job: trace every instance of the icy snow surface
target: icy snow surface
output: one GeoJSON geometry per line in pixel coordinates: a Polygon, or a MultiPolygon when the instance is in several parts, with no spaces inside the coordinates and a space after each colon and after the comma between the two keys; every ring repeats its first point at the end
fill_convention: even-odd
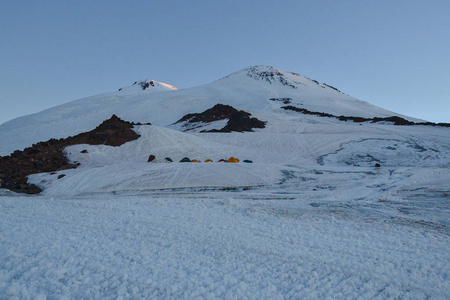
{"type": "Polygon", "coordinates": [[[450,299],[450,241],[450,132],[449,128],[341,122],[335,119],[300,114],[279,109],[284,103],[269,98],[289,98],[294,104],[314,111],[357,116],[389,116],[395,114],[350,97],[328,86],[297,75],[262,66],[258,66],[240,71],[206,86],[178,91],[155,91],[125,89],[119,92],[82,99],[33,115],[22,117],[0,126],[0,154],[4,155],[38,141],[71,135],[91,129],[114,113],[129,121],[155,124],[134,126],[141,137],[120,147],[81,145],[66,147],[65,152],[70,160],[81,164],[77,169],[30,175],[29,180],[45,189],[39,196],[24,196],[0,189],[0,299],[358,299],[450,299]],[[215,128],[223,123],[204,124],[202,128],[185,132],[173,123],[186,114],[202,112],[218,103],[229,104],[267,122],[266,128],[244,133],[199,133],[200,129],[215,128]],[[253,164],[216,162],[231,157],[253,160],[253,164]],[[178,163],[184,156],[202,161],[198,163],[178,163]],[[146,162],[150,154],[155,155],[155,162],[146,162]],[[166,162],[165,157],[173,158],[173,163],[166,162]]]}
{"type": "MultiPolygon", "coordinates": [[[[238,192],[186,190],[133,195],[108,194],[66,198],[4,196],[0,198],[0,264],[0,298],[32,299],[39,295],[48,299],[126,299],[159,298],[186,299],[200,298],[211,299],[283,299],[287,298],[374,299],[406,298],[423,299],[449,299],[448,273],[450,269],[449,240],[448,231],[442,229],[438,223],[416,220],[396,211],[395,201],[409,202],[405,199],[385,198],[390,210],[375,201],[359,203],[327,199],[320,202],[312,202],[307,196],[295,193],[281,194],[276,190],[238,192]],[[389,212],[399,217],[387,216],[389,212]]],[[[435,195],[429,201],[446,209],[446,221],[448,226],[448,196],[435,195]]],[[[415,207],[414,203],[402,203],[397,206],[402,207],[427,211],[429,207],[415,207]]],[[[411,202],[425,201],[412,195],[411,202]]]]}

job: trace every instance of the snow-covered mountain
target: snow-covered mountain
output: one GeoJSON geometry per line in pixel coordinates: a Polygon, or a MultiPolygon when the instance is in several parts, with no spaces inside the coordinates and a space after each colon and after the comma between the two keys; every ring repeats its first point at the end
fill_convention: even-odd
{"type": "Polygon", "coordinates": [[[181,90],[170,85],[152,80],[139,81],[118,91],[77,100],[39,113],[15,119],[0,126],[1,154],[5,155],[51,138],[63,138],[91,130],[114,113],[126,121],[153,125],[137,125],[133,128],[142,137],[118,147],[79,145],[67,147],[66,151],[70,161],[81,164],[77,169],[64,171],[66,179],[54,181],[55,176],[47,173],[29,176],[30,181],[45,189],[44,193],[79,193],[117,190],[217,186],[247,186],[270,185],[284,180],[285,172],[298,172],[299,167],[312,169],[343,167],[373,168],[375,164],[387,167],[445,167],[449,165],[450,134],[448,128],[425,126],[393,126],[388,117],[395,117],[406,122],[418,120],[385,110],[347,95],[333,87],[304,77],[295,73],[286,72],[267,66],[255,66],[241,70],[207,85],[181,90]],[[155,155],[157,162],[163,162],[166,156],[175,161],[187,156],[200,161],[226,159],[232,156],[253,161],[253,165],[219,165],[209,166],[161,165],[147,164],[148,155],[155,155]],[[374,116],[383,122],[369,122],[374,116]],[[115,170],[120,171],[121,177],[113,175],[115,170]],[[154,172],[166,175],[156,177],[154,172]],[[103,172],[112,176],[99,176],[103,172]],[[83,149],[89,153],[80,153],[83,149]]]}
{"type": "MultiPolygon", "coordinates": [[[[22,149],[34,143],[52,138],[62,138],[92,129],[114,113],[125,120],[144,123],[150,122],[157,126],[168,127],[188,113],[198,113],[210,108],[219,103],[230,105],[238,109],[261,114],[279,115],[282,111],[281,107],[287,104],[307,109],[311,111],[329,113],[337,116],[380,117],[400,116],[402,115],[385,110],[349,96],[328,85],[319,83],[294,73],[284,72],[268,66],[256,66],[241,70],[207,85],[181,90],[177,90],[173,86],[152,80],[139,81],[119,91],[76,100],[35,114],[18,118],[0,125],[0,140],[7,142],[0,144],[0,155],[6,155],[17,149],[22,149]]],[[[418,121],[417,119],[402,116],[407,120],[418,121]]]]}
{"type": "MultiPolygon", "coordinates": [[[[0,125],[0,155],[4,156],[38,142],[62,138],[68,139],[43,143],[0,159],[9,168],[17,168],[17,176],[43,189],[39,196],[21,196],[0,188],[0,265],[5,266],[0,273],[0,298],[36,299],[83,298],[175,298],[248,299],[384,298],[448,299],[450,201],[450,129],[444,126],[404,125],[422,121],[379,108],[345,94],[329,85],[267,66],[256,66],[241,70],[207,85],[179,90],[170,85],[151,80],[139,81],[118,91],[77,100],[39,113],[19,118],[0,125]],[[54,171],[31,174],[18,174],[24,170],[54,166],[54,171]],[[240,159],[239,163],[218,162],[231,157],[240,159]],[[201,162],[182,163],[184,156],[201,162]],[[88,145],[70,141],[92,141],[88,145]]],[[[0,181],[10,170],[0,169],[0,181]]],[[[9,184],[21,186],[12,176],[9,184]]]]}

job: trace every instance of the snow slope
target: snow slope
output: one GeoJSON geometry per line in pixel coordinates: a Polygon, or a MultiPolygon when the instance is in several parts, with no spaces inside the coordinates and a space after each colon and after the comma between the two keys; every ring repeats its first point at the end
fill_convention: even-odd
{"type": "Polygon", "coordinates": [[[448,233],[429,222],[419,222],[386,216],[369,206],[354,207],[345,202],[336,201],[320,206],[301,194],[277,194],[276,189],[257,192],[186,191],[158,192],[152,194],[119,195],[107,194],[68,198],[8,196],[0,197],[0,298],[23,299],[191,299],[199,298],[222,299],[448,299],[450,295],[448,280],[450,239],[448,233]]]}
{"type": "Polygon", "coordinates": [[[142,137],[117,147],[102,145],[75,145],[65,148],[68,159],[81,164],[77,169],[30,175],[29,181],[45,188],[39,196],[22,196],[0,189],[0,299],[140,299],[144,298],[209,299],[449,299],[450,241],[450,129],[442,127],[357,123],[282,110],[284,102],[313,111],[365,117],[398,115],[345,95],[333,88],[298,75],[263,66],[257,66],[242,70],[208,85],[184,90],[174,90],[164,85],[143,89],[140,83],[117,92],[82,99],[36,114],[16,119],[0,126],[0,153],[4,155],[38,141],[71,135],[92,129],[114,113],[129,121],[154,124],[133,127],[142,137]],[[200,129],[221,127],[223,120],[186,133],[172,124],[186,114],[202,112],[218,103],[228,104],[266,122],[265,128],[243,133],[199,133],[200,129]],[[253,164],[216,162],[231,156],[252,160],[253,164]],[[202,161],[198,163],[178,163],[184,156],[202,161]],[[155,155],[155,161],[147,162],[149,155],[155,155]],[[169,164],[164,157],[170,157],[175,161],[169,164]]]}
{"type": "MultiPolygon", "coordinates": [[[[15,150],[22,149],[34,143],[52,138],[58,138],[65,137],[91,130],[114,113],[124,120],[145,123],[150,122],[155,125],[165,127],[174,123],[186,114],[191,113],[201,112],[212,107],[217,103],[228,104],[238,109],[251,110],[267,113],[271,112],[280,113],[280,107],[285,104],[269,99],[286,98],[291,99],[291,104],[313,111],[330,113],[336,115],[345,115],[367,117],[386,117],[396,115],[400,115],[374,106],[346,95],[328,86],[314,81],[293,73],[285,72],[266,66],[257,66],[244,69],[207,85],[181,90],[175,90],[171,86],[153,81],[155,86],[142,90],[142,85],[151,81],[141,81],[129,87],[117,92],[98,95],[78,100],[35,114],[15,119],[0,125],[0,140],[5,142],[0,143],[0,155],[7,155],[15,150]]],[[[406,117],[410,120],[417,120],[406,117]]]]}
{"type": "MultiPolygon", "coordinates": [[[[361,181],[377,176],[381,171],[374,167],[376,163],[382,164],[384,172],[403,172],[405,168],[420,169],[427,168],[446,171],[450,165],[450,135],[447,128],[402,127],[400,131],[396,126],[367,124],[361,126],[351,123],[340,124],[336,119],[330,124],[305,124],[302,117],[298,117],[297,121],[290,119],[288,124],[299,123],[288,131],[282,121],[277,122],[265,114],[270,124],[275,124],[251,133],[185,133],[171,129],[148,125],[136,126],[136,130],[142,137],[119,147],[84,145],[67,146],[66,153],[71,161],[82,163],[77,169],[60,171],[56,174],[43,173],[29,176],[31,182],[45,188],[44,194],[53,196],[70,194],[77,195],[96,192],[196,187],[252,187],[277,185],[284,180],[286,173],[308,180],[302,174],[314,171],[353,174],[362,174],[361,181]],[[252,160],[253,164],[234,164],[216,163],[221,159],[226,159],[232,156],[252,160]],[[183,164],[177,162],[185,156],[202,161],[212,159],[214,163],[183,164]],[[155,155],[156,159],[151,163],[146,162],[149,155],[155,155]],[[171,157],[175,163],[167,163],[165,157],[171,157]],[[68,175],[61,179],[57,179],[60,174],[68,175]]],[[[333,177],[320,176],[324,182],[333,177]]],[[[385,185],[392,178],[388,177],[383,180],[385,185]]],[[[372,194],[374,189],[368,189],[372,194]]]]}

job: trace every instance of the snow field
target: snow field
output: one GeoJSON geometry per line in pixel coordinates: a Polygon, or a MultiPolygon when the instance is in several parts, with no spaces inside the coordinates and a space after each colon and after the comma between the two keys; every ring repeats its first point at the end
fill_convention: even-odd
{"type": "Polygon", "coordinates": [[[142,136],[138,139],[127,143],[119,147],[84,145],[69,146],[65,150],[67,155],[72,162],[78,162],[82,165],[74,170],[59,171],[57,175],[37,174],[29,176],[31,182],[43,187],[47,195],[74,195],[109,191],[142,190],[169,188],[204,187],[245,187],[277,184],[285,181],[286,177],[292,176],[298,178],[290,182],[305,190],[320,189],[327,195],[330,189],[337,190],[333,193],[332,198],[352,199],[356,193],[361,198],[379,194],[382,189],[393,188],[393,182],[406,179],[406,175],[394,180],[403,172],[400,168],[430,167],[445,168],[450,158],[450,152],[446,143],[438,143],[438,137],[447,138],[447,131],[437,128],[430,128],[427,133],[434,133],[435,137],[424,139],[415,138],[411,128],[404,128],[396,133],[386,130],[386,125],[365,125],[363,130],[356,124],[309,124],[302,119],[288,120],[292,123],[299,122],[295,126],[289,127],[272,114],[265,114],[270,124],[265,130],[249,133],[191,133],[155,126],[136,126],[135,130],[142,136]],[[226,159],[233,156],[241,160],[250,159],[254,164],[232,164],[216,163],[220,159],[226,159]],[[212,159],[214,163],[185,164],[177,162],[185,156],[202,161],[212,159]],[[316,171],[331,175],[331,177],[310,175],[316,171]],[[376,174],[383,172],[390,174],[377,183],[380,179],[376,174]],[[146,163],[150,154],[157,156],[154,162],[146,163]],[[173,159],[174,163],[166,163],[165,156],[173,159]],[[376,163],[381,163],[382,170],[374,168],[376,163]],[[60,173],[68,176],[58,180],[60,173]],[[349,182],[347,176],[357,176],[349,182]],[[283,172],[293,173],[284,176],[283,172]],[[80,153],[85,149],[89,153],[80,153]]]}
{"type": "Polygon", "coordinates": [[[449,236],[425,227],[415,227],[356,216],[348,218],[330,210],[326,211],[312,207],[299,198],[290,200],[270,193],[258,195],[242,193],[217,192],[180,195],[176,199],[171,195],[124,196],[107,194],[77,198],[20,197],[2,196],[0,200],[0,248],[0,296],[21,299],[64,299],[79,298],[102,299],[180,298],[257,299],[311,298],[334,299],[363,298],[388,299],[392,298],[445,299],[450,296],[448,277],[450,257],[447,250],[450,245],[449,236]]]}
{"type": "Polygon", "coordinates": [[[78,195],[102,192],[129,191],[142,191],[159,189],[190,188],[196,187],[200,188],[211,187],[217,188],[257,186],[270,184],[281,178],[277,165],[245,164],[217,163],[168,163],[126,162],[107,166],[61,171],[54,175],[46,173],[31,175],[30,179],[34,182],[38,183],[45,188],[44,194],[49,196],[78,195]],[[58,179],[57,178],[60,173],[68,176],[58,179]],[[108,178],[103,174],[111,174],[108,178]]]}

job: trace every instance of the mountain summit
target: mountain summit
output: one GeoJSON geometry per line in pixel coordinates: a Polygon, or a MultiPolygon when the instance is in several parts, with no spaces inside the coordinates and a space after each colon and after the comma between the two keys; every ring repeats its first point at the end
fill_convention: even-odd
{"type": "Polygon", "coordinates": [[[296,73],[282,71],[270,66],[258,65],[256,66],[248,67],[232,74],[226,77],[227,78],[235,76],[240,76],[244,75],[248,77],[252,78],[256,80],[266,82],[270,84],[279,84],[293,89],[297,89],[301,86],[312,86],[317,85],[323,88],[331,88],[336,91],[341,92],[333,87],[326,84],[321,84],[315,80],[309,79],[296,73]]]}
{"type": "Polygon", "coordinates": [[[134,82],[133,85],[119,89],[119,92],[126,93],[130,94],[135,93],[142,91],[152,92],[159,91],[169,91],[178,90],[177,88],[171,85],[157,81],[148,79],[144,80],[142,80],[134,82]]]}

